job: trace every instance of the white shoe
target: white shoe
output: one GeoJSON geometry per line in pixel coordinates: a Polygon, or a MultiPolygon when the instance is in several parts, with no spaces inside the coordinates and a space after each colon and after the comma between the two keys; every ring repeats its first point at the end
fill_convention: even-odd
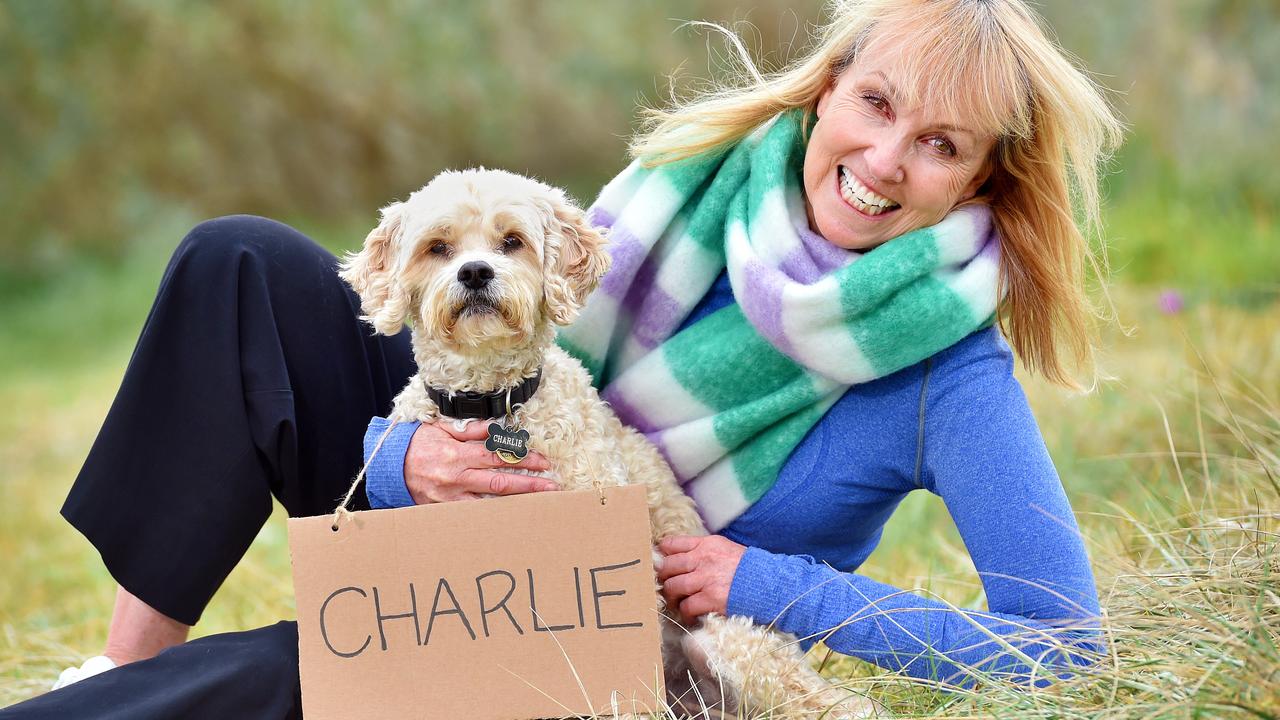
{"type": "Polygon", "coordinates": [[[64,669],[50,690],[56,690],[74,683],[117,667],[115,663],[108,657],[100,655],[88,659],[79,667],[71,667],[64,669]]]}

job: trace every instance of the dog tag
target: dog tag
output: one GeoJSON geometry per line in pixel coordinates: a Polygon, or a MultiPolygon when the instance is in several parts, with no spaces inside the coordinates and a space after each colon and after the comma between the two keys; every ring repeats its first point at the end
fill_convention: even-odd
{"type": "Polygon", "coordinates": [[[521,429],[510,430],[495,422],[491,422],[488,428],[488,435],[485,445],[486,449],[495,453],[505,462],[509,464],[516,464],[528,454],[528,431],[521,429]]]}

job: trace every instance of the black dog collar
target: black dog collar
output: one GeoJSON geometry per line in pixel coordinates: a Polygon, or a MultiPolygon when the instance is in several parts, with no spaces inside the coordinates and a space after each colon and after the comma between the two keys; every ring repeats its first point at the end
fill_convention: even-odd
{"type": "Polygon", "coordinates": [[[541,376],[541,367],[537,372],[509,390],[505,388],[489,392],[464,392],[452,393],[433,387],[427,386],[428,395],[437,405],[441,414],[450,417],[462,419],[484,419],[505,417],[508,413],[508,409],[528,401],[539,387],[541,376]]]}

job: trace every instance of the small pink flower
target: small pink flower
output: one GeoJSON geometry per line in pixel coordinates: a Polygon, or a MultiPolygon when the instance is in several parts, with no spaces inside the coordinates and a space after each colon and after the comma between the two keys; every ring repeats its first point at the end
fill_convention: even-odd
{"type": "Polygon", "coordinates": [[[1171,315],[1180,313],[1184,307],[1184,301],[1182,295],[1177,290],[1167,289],[1161,292],[1159,297],[1158,304],[1161,311],[1165,314],[1171,315]]]}

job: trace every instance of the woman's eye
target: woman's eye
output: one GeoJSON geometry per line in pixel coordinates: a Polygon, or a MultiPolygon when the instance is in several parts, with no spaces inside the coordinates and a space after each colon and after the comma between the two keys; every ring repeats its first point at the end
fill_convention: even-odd
{"type": "Polygon", "coordinates": [[[939,152],[949,157],[954,157],[957,151],[954,145],[949,141],[941,137],[934,137],[927,140],[929,145],[939,152]]]}
{"type": "Polygon", "coordinates": [[[885,99],[877,95],[869,93],[863,96],[864,100],[875,109],[879,111],[884,112],[888,110],[888,104],[885,99]]]}
{"type": "Polygon", "coordinates": [[[521,238],[515,235],[506,235],[503,241],[503,250],[509,252],[519,248],[524,244],[521,238]]]}

